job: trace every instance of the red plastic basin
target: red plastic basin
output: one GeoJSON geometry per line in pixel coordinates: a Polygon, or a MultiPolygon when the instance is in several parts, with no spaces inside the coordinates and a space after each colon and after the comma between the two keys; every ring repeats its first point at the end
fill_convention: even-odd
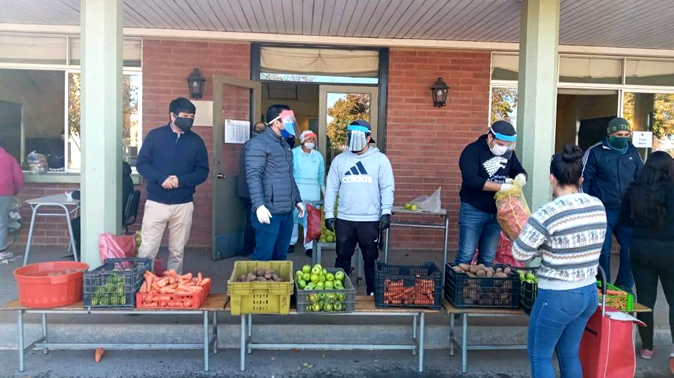
{"type": "Polygon", "coordinates": [[[33,308],[50,308],[70,305],[82,301],[83,272],[89,268],[88,264],[77,262],[60,262],[48,262],[32,264],[15,269],[13,273],[18,287],[19,299],[22,306],[33,308]]]}

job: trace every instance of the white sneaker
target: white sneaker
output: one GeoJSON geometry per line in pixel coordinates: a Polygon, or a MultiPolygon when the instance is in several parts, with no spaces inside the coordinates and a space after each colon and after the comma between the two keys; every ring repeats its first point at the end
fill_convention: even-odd
{"type": "Polygon", "coordinates": [[[10,252],[0,252],[0,260],[3,260],[11,258],[14,256],[14,253],[10,252]]]}

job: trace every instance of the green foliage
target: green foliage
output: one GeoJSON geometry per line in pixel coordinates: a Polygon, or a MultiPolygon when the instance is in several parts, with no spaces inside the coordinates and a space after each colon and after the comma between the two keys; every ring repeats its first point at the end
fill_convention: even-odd
{"type": "Polygon", "coordinates": [[[330,140],[330,147],[334,150],[343,151],[347,141],[347,130],[348,124],[354,120],[363,119],[370,122],[370,97],[366,94],[348,94],[343,98],[337,100],[327,111],[328,115],[333,118],[327,126],[327,135],[330,140]]]}
{"type": "Polygon", "coordinates": [[[511,115],[516,111],[518,97],[516,88],[496,87],[492,89],[491,108],[491,124],[501,119],[512,123],[511,115]]]}

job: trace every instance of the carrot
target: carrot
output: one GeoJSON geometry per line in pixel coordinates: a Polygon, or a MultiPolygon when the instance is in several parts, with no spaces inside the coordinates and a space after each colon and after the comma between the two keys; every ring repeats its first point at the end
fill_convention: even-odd
{"type": "Polygon", "coordinates": [[[177,274],[175,270],[171,269],[169,270],[167,270],[164,274],[164,276],[167,276],[175,278],[177,277],[177,274]]]}
{"type": "Polygon", "coordinates": [[[97,348],[95,351],[95,362],[100,362],[104,353],[104,349],[102,348],[97,348]]]}
{"type": "Polygon", "coordinates": [[[161,278],[158,282],[158,285],[160,288],[165,286],[169,284],[169,278],[167,277],[163,277],[165,278],[161,278]]]}
{"type": "Polygon", "coordinates": [[[160,289],[160,293],[164,293],[169,294],[175,293],[176,289],[170,286],[166,286],[160,289]]]}
{"type": "Polygon", "coordinates": [[[627,293],[623,291],[607,289],[607,295],[625,296],[627,295],[627,293]]]}
{"type": "Polygon", "coordinates": [[[211,279],[210,278],[206,278],[202,280],[199,284],[199,286],[203,287],[207,285],[209,282],[210,284],[211,279]]]}
{"type": "Polygon", "coordinates": [[[198,280],[196,284],[199,285],[203,279],[202,273],[200,271],[197,275],[198,280]]]}
{"type": "Polygon", "coordinates": [[[193,274],[192,273],[188,273],[179,277],[182,279],[187,280],[191,280],[193,278],[193,274]]]}
{"type": "Polygon", "coordinates": [[[157,281],[155,281],[154,283],[153,281],[150,292],[155,292],[153,293],[159,292],[160,288],[157,281]]]}
{"type": "Polygon", "coordinates": [[[144,281],[141,286],[139,290],[140,293],[146,293],[147,291],[147,281],[144,281]]]}

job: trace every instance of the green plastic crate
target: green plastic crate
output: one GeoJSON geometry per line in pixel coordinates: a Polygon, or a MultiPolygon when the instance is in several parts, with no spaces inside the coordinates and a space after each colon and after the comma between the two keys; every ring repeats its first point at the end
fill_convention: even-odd
{"type": "Polygon", "coordinates": [[[236,261],[228,285],[228,293],[230,297],[231,315],[250,314],[275,314],[288,315],[290,308],[290,303],[294,288],[293,267],[292,261],[236,261]],[[264,269],[272,269],[282,278],[283,282],[237,282],[238,277],[253,271],[257,267],[264,269]]]}
{"type": "MultiPolygon", "coordinates": [[[[621,311],[630,312],[634,309],[634,297],[631,293],[627,293],[623,296],[615,295],[607,295],[606,301],[606,305],[621,311]]],[[[621,289],[609,283],[608,282],[607,287],[609,290],[625,291],[621,289]]],[[[597,286],[601,291],[601,281],[597,281],[597,286]]],[[[598,295],[598,303],[601,304],[602,300],[601,295],[598,295]]]]}

